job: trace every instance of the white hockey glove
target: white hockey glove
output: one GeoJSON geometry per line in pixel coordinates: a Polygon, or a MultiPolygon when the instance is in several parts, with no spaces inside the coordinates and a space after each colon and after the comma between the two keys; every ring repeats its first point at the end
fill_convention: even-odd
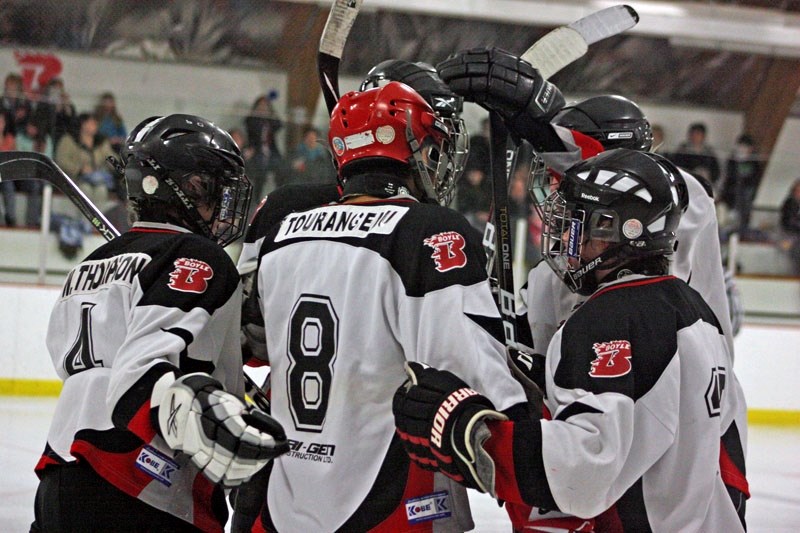
{"type": "Polygon", "coordinates": [[[158,409],[159,430],[170,448],[188,455],[207,478],[226,487],[235,487],[248,480],[272,459],[288,451],[289,447],[283,427],[272,417],[253,407],[248,407],[235,396],[225,391],[219,382],[205,373],[191,373],[178,378],[161,394],[158,409]]]}

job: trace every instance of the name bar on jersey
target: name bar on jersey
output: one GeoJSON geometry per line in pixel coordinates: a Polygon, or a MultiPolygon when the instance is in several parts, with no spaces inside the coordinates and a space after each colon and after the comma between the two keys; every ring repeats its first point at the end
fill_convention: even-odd
{"type": "Polygon", "coordinates": [[[150,262],[151,256],[141,253],[131,253],[118,255],[108,259],[89,261],[85,261],[70,271],[61,293],[61,298],[65,298],[77,293],[91,292],[111,283],[122,283],[132,285],[135,276],[150,262]]]}
{"type": "Polygon", "coordinates": [[[362,205],[340,205],[338,206],[328,206],[305,212],[290,214],[283,220],[275,242],[297,238],[332,238],[345,237],[364,238],[372,234],[390,234],[395,228],[409,208],[395,205],[366,206],[362,205]]]}

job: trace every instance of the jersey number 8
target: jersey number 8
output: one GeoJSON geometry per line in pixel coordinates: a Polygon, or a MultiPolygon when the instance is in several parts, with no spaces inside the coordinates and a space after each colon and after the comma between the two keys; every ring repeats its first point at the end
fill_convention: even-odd
{"type": "Polygon", "coordinates": [[[291,362],[288,371],[287,387],[292,417],[297,430],[320,433],[324,425],[338,344],[338,331],[339,319],[329,298],[324,296],[304,294],[297,300],[291,314],[289,325],[288,354],[291,362]]]}

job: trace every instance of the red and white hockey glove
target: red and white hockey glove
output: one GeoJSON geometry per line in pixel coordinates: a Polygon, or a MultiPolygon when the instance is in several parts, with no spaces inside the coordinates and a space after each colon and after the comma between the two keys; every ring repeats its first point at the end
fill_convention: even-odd
{"type": "Polygon", "coordinates": [[[189,456],[194,464],[214,483],[219,483],[226,487],[235,487],[248,480],[271,460],[289,450],[287,439],[282,426],[270,416],[254,407],[248,407],[235,396],[225,391],[219,381],[204,373],[192,373],[180,377],[161,393],[158,383],[153,393],[159,395],[158,408],[158,419],[161,435],[170,447],[189,456]]]}
{"type": "Polygon", "coordinates": [[[397,431],[410,458],[424,469],[439,471],[468,487],[494,494],[494,462],[481,446],[491,435],[485,423],[486,419],[508,420],[506,416],[496,411],[491,401],[470,388],[459,378],[450,372],[439,370],[414,362],[407,362],[405,366],[409,379],[396,391],[393,401],[393,410],[397,431]]]}

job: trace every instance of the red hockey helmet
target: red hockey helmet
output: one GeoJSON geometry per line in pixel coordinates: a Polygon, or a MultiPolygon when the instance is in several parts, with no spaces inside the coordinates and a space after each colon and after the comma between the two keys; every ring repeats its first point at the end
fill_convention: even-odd
{"type": "Polygon", "coordinates": [[[378,162],[387,159],[411,166],[418,186],[424,195],[441,203],[447,198],[455,183],[452,153],[453,148],[448,127],[434,112],[427,102],[409,86],[399,82],[391,82],[383,86],[359,92],[350,92],[341,97],[331,115],[329,141],[336,163],[340,178],[344,181],[361,167],[360,163],[378,162]]]}

